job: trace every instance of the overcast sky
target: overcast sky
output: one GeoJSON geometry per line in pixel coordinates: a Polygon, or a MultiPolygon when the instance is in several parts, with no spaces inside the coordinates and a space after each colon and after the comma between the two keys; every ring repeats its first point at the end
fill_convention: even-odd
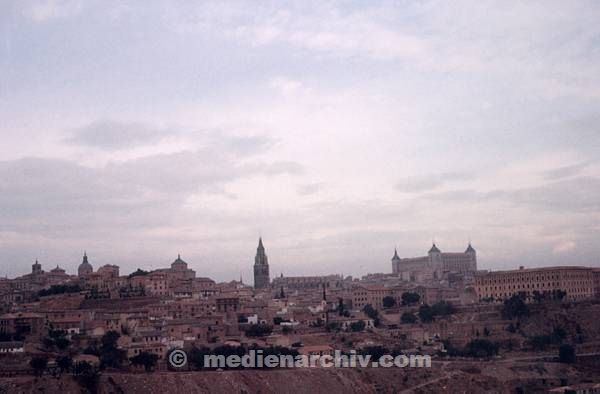
{"type": "Polygon", "coordinates": [[[254,2],[128,1],[2,1],[0,10],[0,276],[26,273],[37,257],[47,270],[58,264],[74,274],[85,249],[93,265],[118,264],[122,272],[167,266],[179,253],[199,275],[227,281],[242,276],[249,282],[258,237],[262,234],[273,275],[356,274],[390,271],[394,246],[401,257],[424,256],[434,239],[442,251],[464,251],[470,238],[478,252],[479,268],[494,269],[563,264],[600,266],[600,3],[592,1],[467,2],[345,1],[254,2]]]}

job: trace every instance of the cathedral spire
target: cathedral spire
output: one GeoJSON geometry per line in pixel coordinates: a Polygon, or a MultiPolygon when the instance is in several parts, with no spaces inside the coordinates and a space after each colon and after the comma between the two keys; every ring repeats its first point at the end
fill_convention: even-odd
{"type": "Polygon", "coordinates": [[[268,260],[262,240],[262,237],[259,237],[259,241],[255,258],[254,269],[254,284],[255,288],[265,288],[270,285],[270,281],[268,260]]]}

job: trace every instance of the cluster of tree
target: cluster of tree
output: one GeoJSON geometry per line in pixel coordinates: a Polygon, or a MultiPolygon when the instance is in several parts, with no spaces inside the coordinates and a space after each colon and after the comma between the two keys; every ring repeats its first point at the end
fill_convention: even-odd
{"type": "Polygon", "coordinates": [[[566,296],[567,292],[562,290],[558,289],[556,290],[540,292],[536,290],[532,292],[534,302],[538,303],[538,304],[548,300],[553,301],[562,301],[566,296]]]}
{"type": "Polygon", "coordinates": [[[533,350],[540,351],[546,350],[553,345],[559,345],[563,343],[567,336],[567,332],[561,327],[555,327],[550,335],[537,335],[530,338],[529,342],[533,350]]]}
{"type": "Polygon", "coordinates": [[[364,321],[360,320],[357,321],[350,324],[350,329],[354,332],[360,332],[365,330],[366,324],[364,321]]]}
{"type": "Polygon", "coordinates": [[[497,355],[499,350],[499,344],[485,339],[476,339],[469,342],[463,349],[459,349],[452,346],[447,342],[444,342],[447,354],[451,356],[484,358],[491,357],[497,355]]]}
{"type": "Polygon", "coordinates": [[[338,298],[338,305],[337,309],[339,316],[343,316],[348,317],[350,316],[350,312],[347,307],[344,303],[342,298],[338,298]]]}
{"type": "Polygon", "coordinates": [[[526,298],[524,294],[516,294],[505,300],[502,309],[502,316],[506,319],[513,320],[511,319],[525,317],[530,315],[530,311],[529,308],[525,302],[526,298]]]}
{"type": "Polygon", "coordinates": [[[370,304],[366,304],[363,309],[363,312],[371,319],[372,319],[374,323],[373,323],[376,327],[379,326],[380,320],[378,311],[370,304]]]}
{"type": "Polygon", "coordinates": [[[455,307],[451,304],[445,301],[439,301],[431,306],[427,304],[421,305],[418,312],[420,320],[425,323],[432,322],[436,316],[447,316],[452,314],[456,312],[455,307]]]}
{"type": "Polygon", "coordinates": [[[417,320],[417,318],[415,314],[411,312],[404,312],[401,316],[400,320],[402,324],[412,324],[416,322],[417,320]]]}
{"type": "Polygon", "coordinates": [[[410,292],[406,292],[401,295],[402,300],[402,305],[407,306],[409,306],[417,304],[420,300],[420,296],[418,293],[410,292]]]}
{"type": "Polygon", "coordinates": [[[124,350],[118,348],[117,342],[120,337],[119,333],[115,331],[109,331],[104,334],[100,341],[100,344],[92,344],[83,351],[84,354],[94,355],[100,358],[101,363],[100,365],[101,369],[108,368],[121,368],[123,363],[127,358],[124,350]]]}
{"type": "Polygon", "coordinates": [[[284,322],[290,322],[290,321],[279,316],[277,316],[273,318],[274,325],[279,325],[284,322]]]}
{"type": "Polygon", "coordinates": [[[43,297],[53,295],[69,293],[77,293],[82,291],[81,287],[76,284],[71,285],[53,285],[49,288],[40,290],[37,294],[38,297],[43,297]]]}
{"type": "Polygon", "coordinates": [[[293,332],[293,328],[289,326],[285,325],[282,329],[282,333],[286,335],[291,333],[293,332]]]}
{"type": "Polygon", "coordinates": [[[42,356],[37,356],[39,357],[34,357],[31,359],[29,364],[34,371],[35,376],[41,376],[46,369],[48,364],[48,360],[46,357],[42,356]]]}
{"type": "Polygon", "coordinates": [[[94,366],[89,363],[85,362],[81,362],[75,364],[73,368],[73,374],[76,380],[81,387],[87,390],[87,392],[93,393],[97,393],[99,378],[99,374],[98,370],[94,366]]]}
{"type": "Polygon", "coordinates": [[[67,332],[63,330],[55,330],[51,328],[48,331],[48,336],[44,337],[43,342],[45,347],[50,350],[55,349],[62,351],[68,348],[71,344],[70,340],[66,338],[67,332]]]}
{"type": "MultiPolygon", "coordinates": [[[[97,387],[99,379],[99,372],[94,366],[86,362],[74,363],[72,358],[69,356],[63,356],[56,359],[56,363],[61,373],[71,372],[78,384],[88,392],[93,393],[97,392],[97,387]]],[[[48,358],[44,356],[36,356],[31,359],[29,365],[33,368],[35,376],[42,376],[48,367],[48,358]]]]}
{"type": "Polygon", "coordinates": [[[329,322],[326,326],[326,331],[331,332],[339,332],[341,329],[341,324],[338,322],[329,322]]]}
{"type": "Polygon", "coordinates": [[[520,322],[517,321],[516,325],[511,322],[507,328],[507,331],[511,333],[516,333],[520,328],[520,322]]]}
{"type": "Polygon", "coordinates": [[[64,373],[72,370],[73,364],[73,360],[69,355],[65,355],[60,357],[56,359],[56,363],[59,368],[61,373],[64,373]]]}
{"type": "MultiPolygon", "coordinates": [[[[270,355],[290,355],[295,357],[299,354],[296,349],[278,346],[264,347],[260,347],[255,344],[255,345],[249,347],[241,346],[231,346],[225,345],[216,347],[212,349],[207,347],[193,348],[189,353],[189,363],[194,369],[199,370],[210,369],[212,365],[205,365],[205,356],[223,356],[227,357],[232,355],[236,355],[240,357],[250,354],[249,351],[252,350],[257,351],[261,350],[263,359],[270,355]]],[[[225,364],[224,369],[228,368],[225,364]]],[[[253,364],[259,366],[256,362],[253,364]]],[[[241,366],[234,369],[242,368],[241,366]]]]}
{"type": "Polygon", "coordinates": [[[559,347],[559,361],[562,363],[567,363],[571,364],[576,362],[576,354],[575,349],[572,345],[566,344],[564,344],[559,347]]]}
{"type": "Polygon", "coordinates": [[[101,346],[99,350],[99,355],[101,363],[101,368],[120,368],[122,364],[126,359],[126,352],[123,350],[118,348],[117,342],[120,337],[119,333],[115,331],[108,331],[101,339],[101,346]]]}
{"type": "Polygon", "coordinates": [[[158,360],[158,355],[152,353],[146,352],[142,352],[137,355],[131,358],[130,359],[131,364],[135,366],[143,366],[146,372],[151,372],[157,364],[158,360]]]}
{"type": "Polygon", "coordinates": [[[456,313],[456,309],[451,303],[442,300],[432,305],[432,313],[436,316],[447,316],[456,313]]]}
{"type": "Polygon", "coordinates": [[[138,268],[137,270],[132,273],[128,275],[128,279],[130,279],[137,276],[144,276],[149,274],[149,272],[138,268]]]}
{"type": "Polygon", "coordinates": [[[245,332],[246,336],[251,337],[260,337],[267,336],[271,334],[273,330],[273,327],[269,325],[263,324],[250,324],[245,330],[245,332]]]}
{"type": "Polygon", "coordinates": [[[387,296],[382,299],[383,307],[386,308],[393,308],[395,305],[396,307],[396,301],[394,297],[390,296],[387,296]]]}

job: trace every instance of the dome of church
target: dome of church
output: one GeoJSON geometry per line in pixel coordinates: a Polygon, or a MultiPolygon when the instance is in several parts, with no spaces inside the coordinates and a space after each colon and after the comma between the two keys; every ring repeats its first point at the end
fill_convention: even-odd
{"type": "Polygon", "coordinates": [[[82,262],[79,266],[78,269],[78,276],[84,276],[93,273],[93,266],[89,263],[88,258],[86,252],[84,252],[84,254],[82,262]]]}

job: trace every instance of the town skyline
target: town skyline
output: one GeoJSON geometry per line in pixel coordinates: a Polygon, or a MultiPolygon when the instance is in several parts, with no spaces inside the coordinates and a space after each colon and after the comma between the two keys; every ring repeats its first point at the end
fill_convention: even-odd
{"type": "MultiPolygon", "coordinates": [[[[393,255],[381,271],[349,272],[328,270],[327,265],[323,266],[319,272],[306,273],[296,271],[284,272],[277,269],[277,265],[272,265],[271,278],[275,278],[281,275],[288,276],[342,275],[344,277],[351,276],[357,279],[370,274],[384,274],[397,273],[394,264],[394,258],[398,256],[402,261],[418,260],[417,254],[413,255],[402,255],[396,246],[393,251],[393,255]]],[[[248,259],[248,264],[239,273],[232,271],[220,277],[213,277],[209,275],[204,275],[203,268],[211,264],[202,265],[189,259],[184,252],[179,252],[172,259],[182,259],[201,276],[208,277],[222,282],[233,281],[243,278],[243,282],[248,284],[253,283],[252,264],[252,259],[248,259]]],[[[92,265],[97,268],[104,265],[116,265],[120,267],[124,276],[139,269],[149,271],[159,269],[169,263],[169,259],[162,261],[156,260],[149,264],[136,266],[126,263],[122,265],[117,261],[99,261],[89,254],[87,250],[83,250],[82,256],[84,261],[91,261],[92,265]]],[[[77,275],[77,267],[81,264],[81,256],[77,262],[59,263],[48,261],[41,261],[36,257],[31,263],[39,263],[48,270],[58,267],[66,270],[68,274],[77,275]]],[[[519,267],[534,268],[544,268],[551,265],[534,265],[526,266],[522,265],[497,269],[485,266],[480,263],[479,268],[486,271],[507,271],[519,269],[519,267]]],[[[600,267],[599,265],[580,263],[566,263],[560,266],[579,266],[600,267]]],[[[13,278],[29,273],[30,265],[20,271],[16,272],[13,278]]],[[[463,250],[445,248],[443,252],[459,253],[463,250]]],[[[429,247],[440,247],[437,241],[432,240],[429,247]]],[[[473,243],[469,240],[466,247],[467,251],[472,248],[473,243]]],[[[423,249],[420,254],[424,254],[428,249],[423,249]]],[[[262,246],[262,235],[259,239],[262,246]]],[[[10,277],[7,273],[2,277],[10,277]]],[[[378,261],[377,266],[381,266],[378,261]]],[[[266,252],[269,249],[265,247],[266,252]]]]}
{"type": "Polygon", "coordinates": [[[76,0],[4,2],[0,14],[0,136],[0,275],[13,276],[27,268],[36,257],[42,261],[74,266],[85,248],[99,261],[120,264],[124,270],[168,261],[179,251],[212,278],[250,276],[247,264],[260,234],[269,240],[270,257],[277,270],[295,274],[384,271],[395,246],[406,256],[420,255],[434,237],[443,250],[461,250],[469,239],[476,241],[482,268],[506,269],[521,265],[597,265],[600,254],[600,173],[598,44],[600,7],[596,2],[560,3],[446,4],[442,2],[370,3],[323,2],[274,4],[204,2],[184,5],[161,0],[145,6],[76,0]]]}

